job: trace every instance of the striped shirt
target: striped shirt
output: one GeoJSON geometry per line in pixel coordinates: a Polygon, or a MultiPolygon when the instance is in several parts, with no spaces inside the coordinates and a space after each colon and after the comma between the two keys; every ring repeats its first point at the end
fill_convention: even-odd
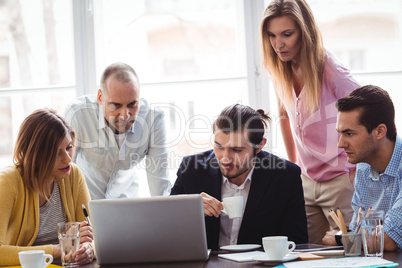
{"type": "Polygon", "coordinates": [[[59,243],[58,239],[57,230],[57,223],[62,222],[66,222],[67,218],[61,197],[59,188],[58,183],[54,183],[52,195],[48,202],[47,202],[42,206],[40,207],[39,224],[39,228],[38,233],[33,245],[40,245],[57,244],[59,243]]]}
{"type": "Polygon", "coordinates": [[[361,205],[366,212],[372,205],[372,209],[385,210],[384,232],[397,244],[399,248],[402,248],[402,138],[397,135],[394,151],[390,161],[384,173],[381,174],[366,163],[361,163],[357,164],[357,170],[355,180],[355,192],[352,201],[352,206],[354,210],[354,215],[350,227],[351,231],[355,229],[357,218],[357,213],[361,205]]]}

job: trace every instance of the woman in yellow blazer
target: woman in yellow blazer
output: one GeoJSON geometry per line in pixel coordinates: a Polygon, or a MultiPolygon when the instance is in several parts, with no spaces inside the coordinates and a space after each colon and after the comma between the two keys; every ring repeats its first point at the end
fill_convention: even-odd
{"type": "Polygon", "coordinates": [[[76,262],[81,265],[91,262],[94,256],[94,251],[92,246],[93,236],[91,227],[86,223],[81,204],[87,205],[90,198],[84,177],[76,165],[71,162],[74,151],[73,147],[75,134],[71,127],[59,116],[53,111],[45,109],[35,111],[27,117],[21,125],[14,150],[14,165],[0,170],[0,265],[19,265],[18,252],[28,250],[41,249],[55,258],[60,258],[61,254],[60,248],[57,238],[56,222],[81,222],[80,235],[80,246],[75,257],[76,262]]]}

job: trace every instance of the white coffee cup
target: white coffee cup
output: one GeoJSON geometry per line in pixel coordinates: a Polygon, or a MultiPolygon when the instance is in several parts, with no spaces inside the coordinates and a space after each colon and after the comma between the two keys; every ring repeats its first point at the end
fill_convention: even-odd
{"type": "Polygon", "coordinates": [[[46,255],[44,250],[32,250],[28,251],[23,251],[19,252],[19,257],[20,263],[23,268],[44,268],[50,264],[51,264],[53,260],[53,256],[48,254],[47,253],[46,255]]]}
{"type": "Polygon", "coordinates": [[[230,219],[232,219],[242,217],[244,204],[244,197],[242,196],[231,196],[233,197],[229,197],[223,198],[223,203],[224,209],[221,211],[227,214],[230,219]]]}
{"type": "Polygon", "coordinates": [[[288,238],[285,236],[269,236],[271,237],[266,237],[262,238],[263,246],[264,250],[268,256],[268,259],[273,260],[281,260],[290,252],[294,250],[296,246],[294,242],[292,241],[288,241],[288,238]],[[290,249],[289,245],[291,245],[290,249]]]}

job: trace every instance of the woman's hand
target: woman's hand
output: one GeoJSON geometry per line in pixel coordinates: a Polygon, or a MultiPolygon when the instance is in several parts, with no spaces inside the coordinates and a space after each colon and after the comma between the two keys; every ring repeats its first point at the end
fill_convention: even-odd
{"type": "Polygon", "coordinates": [[[53,258],[56,259],[61,257],[61,249],[60,244],[54,244],[53,247],[53,258]]]}
{"type": "Polygon", "coordinates": [[[91,244],[89,244],[93,242],[93,237],[92,228],[88,223],[87,221],[83,221],[80,225],[80,244],[79,249],[75,252],[74,257],[74,259],[78,265],[82,265],[87,264],[93,261],[94,255],[94,251],[91,244]]]}
{"type": "Polygon", "coordinates": [[[80,244],[82,244],[86,242],[90,243],[93,241],[93,237],[92,228],[88,223],[87,221],[82,221],[80,225],[80,244]]]}
{"type": "Polygon", "coordinates": [[[82,265],[87,264],[92,262],[94,257],[94,251],[92,247],[89,243],[86,242],[82,244],[81,243],[79,248],[75,253],[74,259],[78,265],[82,265]]]}

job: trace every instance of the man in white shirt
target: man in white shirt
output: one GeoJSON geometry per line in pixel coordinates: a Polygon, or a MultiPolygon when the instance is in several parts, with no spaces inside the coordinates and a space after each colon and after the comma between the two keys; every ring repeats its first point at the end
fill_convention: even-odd
{"type": "Polygon", "coordinates": [[[168,195],[171,186],[167,176],[168,155],[165,145],[165,130],[164,115],[162,111],[151,107],[145,99],[140,98],[140,84],[135,71],[129,65],[122,63],[114,63],[106,68],[101,79],[101,86],[96,95],[90,95],[82,96],[68,106],[65,113],[65,119],[72,126],[76,133],[76,150],[74,161],[84,174],[92,199],[115,198],[127,198],[138,197],[138,180],[137,171],[142,160],[145,156],[147,160],[143,162],[146,169],[150,195],[168,195]]]}

